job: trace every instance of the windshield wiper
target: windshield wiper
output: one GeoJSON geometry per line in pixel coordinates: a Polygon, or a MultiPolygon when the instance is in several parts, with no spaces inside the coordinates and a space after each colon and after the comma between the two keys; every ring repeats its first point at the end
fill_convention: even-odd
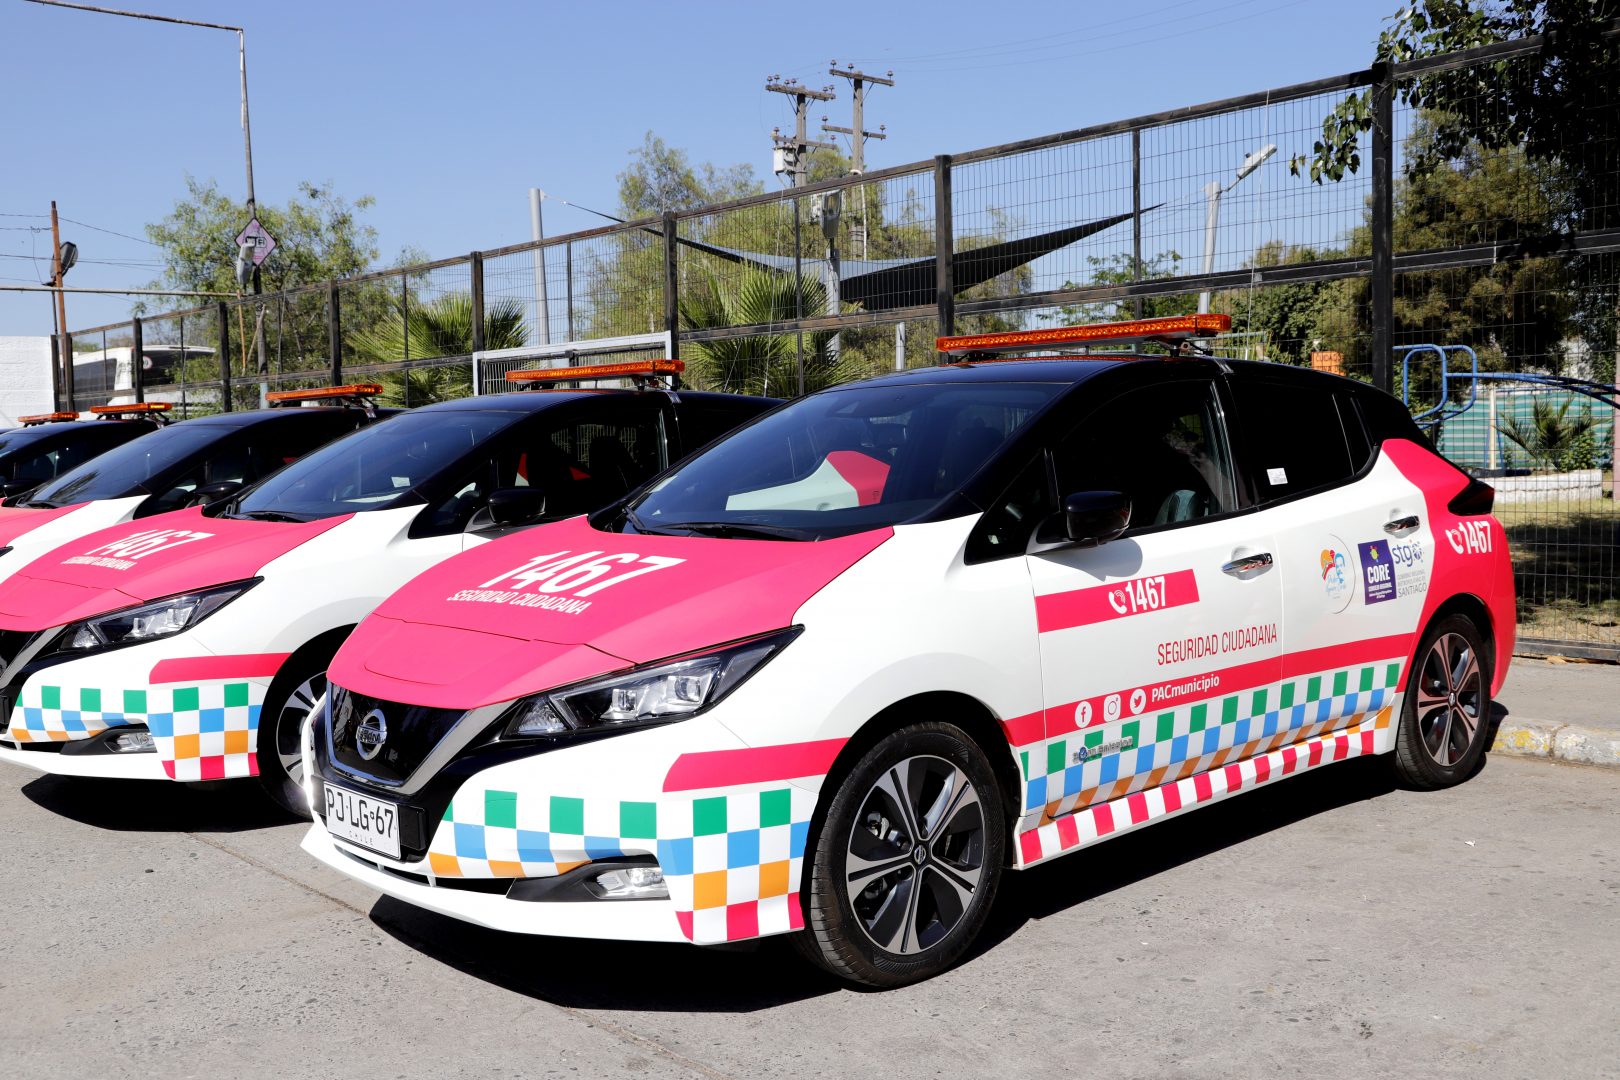
{"type": "Polygon", "coordinates": [[[674,530],[680,530],[690,535],[706,535],[718,537],[746,537],[800,541],[811,539],[805,530],[749,523],[713,521],[709,522],[671,522],[666,527],[647,530],[668,535],[675,534],[674,530]]]}
{"type": "Polygon", "coordinates": [[[237,519],[248,519],[269,521],[303,523],[311,519],[300,516],[273,510],[255,510],[231,514],[227,516],[237,519]]]}
{"type": "Polygon", "coordinates": [[[18,504],[20,506],[24,508],[47,509],[53,509],[58,508],[56,504],[47,500],[39,499],[41,500],[32,500],[18,504]]]}

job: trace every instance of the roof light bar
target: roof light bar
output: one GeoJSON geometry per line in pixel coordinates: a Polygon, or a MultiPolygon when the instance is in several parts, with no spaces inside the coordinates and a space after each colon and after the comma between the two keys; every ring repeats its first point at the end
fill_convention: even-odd
{"type": "Polygon", "coordinates": [[[36,414],[20,416],[16,419],[24,426],[31,426],[54,422],[73,421],[78,418],[78,414],[73,412],[59,411],[43,414],[36,414]]]}
{"type": "Polygon", "coordinates": [[[681,374],[685,368],[684,362],[677,359],[657,359],[657,360],[561,368],[510,371],[505,376],[508,382],[521,383],[546,383],[632,377],[674,376],[681,374]]]}
{"type": "Polygon", "coordinates": [[[273,405],[285,402],[317,400],[369,398],[381,394],[384,388],[379,384],[366,383],[270,392],[265,395],[267,402],[273,405]]]}
{"type": "Polygon", "coordinates": [[[138,415],[164,413],[173,410],[173,404],[169,402],[139,402],[122,405],[110,405],[94,406],[89,409],[91,413],[104,418],[110,418],[122,415],[138,415]]]}
{"type": "Polygon", "coordinates": [[[1225,314],[1196,314],[1191,315],[1102,323],[1039,330],[936,338],[936,347],[939,352],[955,355],[985,352],[1006,352],[1073,344],[1160,342],[1174,344],[1193,339],[1210,337],[1230,331],[1231,317],[1225,314]]]}

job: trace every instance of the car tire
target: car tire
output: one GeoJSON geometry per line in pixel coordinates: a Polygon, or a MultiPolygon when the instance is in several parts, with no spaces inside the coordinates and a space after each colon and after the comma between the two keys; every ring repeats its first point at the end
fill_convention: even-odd
{"type": "Polygon", "coordinates": [[[272,800],[285,810],[298,817],[308,817],[310,813],[304,793],[301,745],[302,722],[314,704],[326,691],[326,667],[331,657],[321,655],[295,660],[284,667],[274,679],[261,708],[258,735],[257,759],[260,784],[272,800]]]}
{"type": "Polygon", "coordinates": [[[793,936],[796,948],[812,962],[845,979],[877,987],[894,987],[928,978],[952,966],[974,942],[988,917],[1005,860],[1006,820],[1002,794],[984,752],[963,730],[949,724],[930,722],[905,727],[883,738],[856,761],[831,792],[812,847],[804,896],[806,930],[793,936]]]}
{"type": "Polygon", "coordinates": [[[1473,773],[1485,748],[1490,716],[1492,672],[1480,629],[1463,615],[1450,615],[1433,623],[1422,637],[1408,682],[1392,758],[1397,781],[1410,789],[1431,790],[1458,784],[1473,773]]]}

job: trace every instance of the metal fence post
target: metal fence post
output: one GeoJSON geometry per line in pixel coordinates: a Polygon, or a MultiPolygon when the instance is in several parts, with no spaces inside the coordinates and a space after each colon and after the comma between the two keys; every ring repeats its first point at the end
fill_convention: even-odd
{"type": "Polygon", "coordinates": [[[144,402],[143,367],[143,322],[141,317],[136,316],[131,319],[131,333],[132,337],[131,354],[132,388],[136,404],[144,402]]]}
{"type": "Polygon", "coordinates": [[[1371,258],[1369,312],[1371,327],[1371,376],[1374,385],[1388,392],[1392,390],[1393,270],[1393,84],[1389,65],[1380,64],[1373,67],[1372,107],[1373,115],[1372,138],[1371,258]]]}
{"type": "Polygon", "coordinates": [[[663,255],[664,327],[669,337],[669,359],[679,359],[678,256],[677,221],[673,211],[666,211],[662,214],[664,247],[663,255]]]}
{"type": "Polygon", "coordinates": [[[935,218],[937,333],[943,337],[955,333],[954,272],[954,239],[951,186],[951,155],[938,155],[935,159],[935,218]]]}
{"type": "Polygon", "coordinates": [[[335,386],[342,384],[342,348],[341,311],[338,284],[335,279],[328,282],[328,302],[327,306],[330,377],[331,384],[335,386]]]}
{"type": "Polygon", "coordinates": [[[232,409],[229,313],[226,303],[221,301],[216,304],[216,317],[218,325],[218,358],[220,386],[220,403],[221,411],[228,412],[232,409]]]}
{"type": "MultiPolygon", "coordinates": [[[[1131,132],[1132,180],[1132,270],[1133,282],[1139,285],[1143,278],[1141,215],[1141,128],[1133,128],[1131,132]]],[[[1133,317],[1140,320],[1144,317],[1144,300],[1140,295],[1133,299],[1133,317]]]]}
{"type": "Polygon", "coordinates": [[[484,269],[482,253],[475,251],[470,254],[470,285],[472,312],[471,339],[471,349],[474,355],[485,350],[485,316],[484,269]]]}

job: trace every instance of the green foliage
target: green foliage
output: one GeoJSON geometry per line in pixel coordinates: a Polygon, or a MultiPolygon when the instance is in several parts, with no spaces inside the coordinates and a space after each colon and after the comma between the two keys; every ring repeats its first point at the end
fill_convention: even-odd
{"type": "MultiPolygon", "coordinates": [[[[473,309],[469,293],[449,293],[426,302],[395,306],[389,314],[369,326],[349,333],[347,343],[359,361],[366,363],[382,363],[413,359],[470,355],[472,351],[473,309]]],[[[471,372],[465,365],[456,364],[385,373],[379,378],[385,388],[382,400],[389,405],[418,405],[472,395],[471,372]]],[[[484,318],[485,349],[504,349],[526,345],[528,336],[522,304],[513,298],[486,299],[484,318]]]]}
{"type": "MultiPolygon", "coordinates": [[[[683,328],[695,330],[776,323],[799,317],[811,318],[826,313],[827,295],[822,283],[806,278],[800,285],[791,275],[748,269],[734,284],[724,283],[711,274],[697,287],[683,290],[678,301],[683,328]]],[[[682,350],[687,363],[685,382],[695,389],[775,396],[793,396],[799,392],[799,342],[797,333],[781,333],[686,344],[682,350]]],[[[803,334],[804,390],[808,392],[859,377],[847,362],[830,354],[832,333],[818,332],[803,334]]]]}
{"type": "MultiPolygon", "coordinates": [[[[277,240],[277,248],[261,267],[261,282],[266,293],[348,276],[367,270],[379,255],[376,229],[361,222],[358,216],[374,204],[369,195],[350,202],[330,190],[305,181],[283,207],[260,201],[256,208],[259,219],[277,240]]],[[[162,221],[145,226],[146,236],[162,249],[165,266],[161,277],[149,287],[179,290],[236,292],[234,238],[250,219],[246,205],[223,194],[212,180],[205,182],[187,176],[187,194],[162,221]]],[[[189,298],[163,298],[168,308],[194,305],[189,298]]],[[[147,309],[137,304],[138,315],[147,309]]]]}
{"type": "MultiPolygon", "coordinates": [[[[1133,300],[1122,300],[1061,305],[1055,313],[1041,315],[1039,320],[1061,326],[1136,318],[1133,300]]],[[[1091,274],[1087,286],[1130,285],[1135,279],[1132,255],[1123,252],[1108,256],[1087,256],[1091,274]]],[[[1142,297],[1142,318],[1170,317],[1194,313],[1197,308],[1197,296],[1187,292],[1142,297]]],[[[1172,250],[1143,259],[1141,278],[1145,281],[1169,280],[1179,275],[1182,255],[1172,250]]],[[[1073,282],[1065,282],[1063,289],[1083,287],[1073,282]]]]}
{"type": "Polygon", "coordinates": [[[618,175],[620,215],[630,219],[656,216],[667,210],[688,210],[713,202],[729,200],[763,192],[765,185],[754,176],[751,165],[741,164],[720,168],[708,163],[694,167],[683,149],[670,147],[653,132],[648,131],[641,146],[631,152],[631,164],[618,175]]]}
{"type": "Polygon", "coordinates": [[[1497,426],[1497,430],[1507,439],[1525,452],[1536,465],[1561,472],[1594,467],[1598,459],[1594,418],[1584,403],[1579,414],[1572,418],[1567,415],[1575,399],[1569,398],[1557,405],[1545,398],[1537,398],[1532,401],[1531,415],[1528,421],[1512,415],[1497,426]]]}
{"type": "MultiPolygon", "coordinates": [[[[1299,365],[1309,364],[1309,354],[1319,348],[1343,352],[1342,335],[1335,326],[1331,308],[1342,301],[1344,294],[1328,281],[1273,285],[1251,290],[1233,290],[1218,294],[1211,308],[1232,314],[1234,333],[1259,333],[1258,349],[1249,355],[1273,361],[1299,365]]],[[[1275,240],[1262,244],[1248,260],[1251,267],[1264,268],[1307,263],[1337,256],[1338,252],[1324,252],[1308,247],[1291,246],[1275,240]]]]}

